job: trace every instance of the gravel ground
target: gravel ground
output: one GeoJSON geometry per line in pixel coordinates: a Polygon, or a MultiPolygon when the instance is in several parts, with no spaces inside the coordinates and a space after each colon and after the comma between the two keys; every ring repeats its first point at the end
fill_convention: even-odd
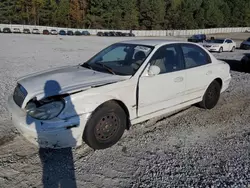
{"type": "Polygon", "coordinates": [[[1,104],[0,111],[0,187],[8,188],[19,187],[88,187],[106,187],[110,188],[119,187],[131,187],[135,188],[146,187],[250,187],[250,92],[250,75],[241,69],[239,61],[245,52],[240,50],[230,53],[214,54],[217,58],[227,60],[231,65],[233,79],[229,89],[223,94],[216,108],[209,111],[193,107],[169,117],[159,117],[137,125],[133,126],[130,131],[126,132],[120,142],[111,148],[100,151],[94,151],[86,146],[74,149],[50,150],[39,150],[29,143],[25,141],[23,137],[19,135],[10,122],[6,108],[6,98],[12,91],[17,77],[36,71],[62,65],[77,64],[87,59],[104,46],[123,39],[119,38],[71,37],[38,36],[0,35],[1,46],[0,51],[0,100],[1,104]]]}

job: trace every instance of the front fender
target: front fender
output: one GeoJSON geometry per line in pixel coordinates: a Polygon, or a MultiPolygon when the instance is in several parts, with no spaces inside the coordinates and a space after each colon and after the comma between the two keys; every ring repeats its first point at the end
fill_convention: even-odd
{"type": "Polygon", "coordinates": [[[98,107],[102,104],[108,101],[113,100],[117,100],[121,101],[119,97],[116,96],[106,95],[97,94],[93,95],[83,95],[83,93],[77,93],[79,94],[75,94],[68,96],[64,98],[65,102],[65,107],[60,116],[60,118],[64,119],[70,117],[78,115],[79,116],[83,114],[91,113],[92,112],[98,107]]]}

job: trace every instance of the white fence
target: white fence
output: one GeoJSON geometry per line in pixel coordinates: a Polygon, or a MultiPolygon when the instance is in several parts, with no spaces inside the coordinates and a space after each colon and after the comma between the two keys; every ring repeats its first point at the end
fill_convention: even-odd
{"type": "MultiPolygon", "coordinates": [[[[195,34],[207,34],[224,33],[228,33],[241,32],[250,31],[250,27],[239,27],[237,28],[220,28],[206,29],[186,30],[133,30],[133,33],[137,36],[189,36],[195,34]]],[[[62,30],[66,30],[64,31],[70,30],[75,31],[79,30],[80,31],[86,30],[90,32],[91,35],[95,35],[100,31],[104,32],[107,31],[112,31],[129,32],[129,30],[115,30],[109,29],[111,30],[91,29],[85,29],[65,28],[56,27],[40,26],[24,25],[4,24],[0,24],[0,28],[1,30],[6,27],[10,28],[11,30],[14,28],[18,28],[22,31],[25,28],[32,30],[33,28],[37,28],[41,32],[45,29],[51,30],[52,29],[56,29],[57,31],[62,30]]]]}

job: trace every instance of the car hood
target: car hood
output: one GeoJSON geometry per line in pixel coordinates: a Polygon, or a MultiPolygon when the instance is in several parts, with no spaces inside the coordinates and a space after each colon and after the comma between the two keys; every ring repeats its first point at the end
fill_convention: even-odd
{"type": "Polygon", "coordinates": [[[130,78],[126,76],[121,76],[104,73],[95,71],[85,68],[81,66],[72,66],[68,67],[56,68],[48,71],[44,71],[28,75],[19,79],[18,82],[28,92],[26,101],[35,97],[39,100],[46,97],[52,96],[84,90],[88,89],[92,87],[95,87],[112,83],[128,79],[130,78]]]}

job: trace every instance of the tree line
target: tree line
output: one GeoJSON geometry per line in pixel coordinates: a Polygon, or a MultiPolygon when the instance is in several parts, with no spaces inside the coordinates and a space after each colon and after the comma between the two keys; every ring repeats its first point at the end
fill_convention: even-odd
{"type": "Polygon", "coordinates": [[[228,27],[241,27],[250,26],[250,0],[27,0],[0,0],[0,23],[10,24],[41,25],[63,27],[88,28],[101,29],[146,29],[150,30],[155,29],[190,29],[205,28],[228,27]]]}

